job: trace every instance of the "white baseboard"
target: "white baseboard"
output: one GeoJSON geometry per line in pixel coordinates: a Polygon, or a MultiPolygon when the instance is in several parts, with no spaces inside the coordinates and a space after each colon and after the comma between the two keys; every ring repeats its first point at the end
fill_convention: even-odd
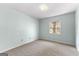
{"type": "Polygon", "coordinates": [[[38,39],[34,39],[32,40],[27,42],[27,41],[21,44],[15,45],[17,46],[13,46],[11,47],[0,51],[0,53],[3,53],[10,50],[23,45],[26,44],[30,43],[38,39]]]}
{"type": "Polygon", "coordinates": [[[62,44],[69,45],[75,47],[75,45],[70,44],[62,41],[58,41],[46,39],[42,39],[40,40],[44,40],[52,42],[56,42],[62,44]]]}

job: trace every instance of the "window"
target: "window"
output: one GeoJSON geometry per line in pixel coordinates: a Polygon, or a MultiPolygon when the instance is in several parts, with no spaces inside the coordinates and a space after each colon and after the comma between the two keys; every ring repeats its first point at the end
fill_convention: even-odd
{"type": "Polygon", "coordinates": [[[49,33],[52,34],[61,34],[61,23],[58,21],[54,21],[50,23],[49,26],[49,33]]]}

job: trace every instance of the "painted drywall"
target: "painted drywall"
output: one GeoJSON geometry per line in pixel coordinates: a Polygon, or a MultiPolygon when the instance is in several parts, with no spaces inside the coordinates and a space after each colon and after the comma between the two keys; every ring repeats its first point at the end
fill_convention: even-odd
{"type": "Polygon", "coordinates": [[[76,11],[76,16],[75,14],[76,18],[75,17],[76,20],[76,47],[79,52],[79,7],[76,11]]]}
{"type": "Polygon", "coordinates": [[[7,8],[1,8],[0,11],[0,53],[8,50],[14,48],[23,44],[25,44],[29,42],[31,42],[37,39],[38,39],[38,26],[39,28],[38,24],[38,20],[31,17],[23,13],[17,11],[13,9],[7,8]]]}
{"type": "Polygon", "coordinates": [[[39,38],[42,39],[53,41],[55,41],[68,44],[73,45],[75,45],[75,12],[71,12],[71,13],[61,15],[53,17],[51,17],[39,20],[39,38]],[[56,20],[61,22],[61,35],[51,34],[49,34],[49,23],[53,21],[57,21],[56,20]]]}

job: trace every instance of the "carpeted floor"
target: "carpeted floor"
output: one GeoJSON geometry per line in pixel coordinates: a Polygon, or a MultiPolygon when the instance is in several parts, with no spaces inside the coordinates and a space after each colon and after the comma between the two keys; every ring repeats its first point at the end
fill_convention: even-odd
{"type": "Polygon", "coordinates": [[[31,43],[27,44],[26,44],[22,46],[15,48],[6,52],[6,54],[7,52],[9,56],[77,56],[78,54],[78,53],[74,47],[61,44],[55,42],[51,42],[42,40],[37,40],[31,43]]]}

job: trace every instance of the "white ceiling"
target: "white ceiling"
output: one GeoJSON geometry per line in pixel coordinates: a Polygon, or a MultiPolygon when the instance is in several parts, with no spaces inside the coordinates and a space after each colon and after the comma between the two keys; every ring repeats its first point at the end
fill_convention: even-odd
{"type": "Polygon", "coordinates": [[[78,4],[76,3],[44,3],[48,5],[48,11],[44,11],[46,12],[40,10],[39,5],[40,7],[41,3],[20,3],[14,4],[16,3],[12,4],[14,3],[10,4],[12,3],[8,4],[0,4],[0,8],[2,6],[6,6],[17,10],[21,12],[25,13],[33,17],[41,19],[39,18],[43,18],[48,17],[59,15],[70,12],[75,11],[78,6],[78,4]]]}

